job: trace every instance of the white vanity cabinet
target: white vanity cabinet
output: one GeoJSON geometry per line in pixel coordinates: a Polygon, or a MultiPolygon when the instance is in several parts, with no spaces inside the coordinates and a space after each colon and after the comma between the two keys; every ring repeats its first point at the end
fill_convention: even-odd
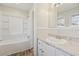
{"type": "Polygon", "coordinates": [[[64,51],[60,50],[60,49],[50,45],[46,43],[41,40],[38,40],[38,53],[37,51],[39,57],[40,56],[70,56],[70,54],[69,54],[64,51]]]}
{"type": "Polygon", "coordinates": [[[40,40],[38,40],[38,56],[55,56],[55,48],[51,46],[50,46],[44,42],[40,40]]]}
{"type": "Polygon", "coordinates": [[[46,56],[47,54],[47,44],[42,41],[38,40],[38,56],[46,56]]]}

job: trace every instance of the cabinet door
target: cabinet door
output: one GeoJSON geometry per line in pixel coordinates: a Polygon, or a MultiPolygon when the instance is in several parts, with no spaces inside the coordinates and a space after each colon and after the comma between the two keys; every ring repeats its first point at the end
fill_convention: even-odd
{"type": "Polygon", "coordinates": [[[48,47],[48,51],[47,55],[50,56],[55,56],[55,47],[49,46],[48,47]]]}
{"type": "Polygon", "coordinates": [[[38,55],[41,56],[55,56],[55,48],[47,44],[42,41],[38,40],[38,55]]]}
{"type": "Polygon", "coordinates": [[[46,56],[47,54],[47,44],[40,40],[38,40],[38,56],[46,56]]]}
{"type": "Polygon", "coordinates": [[[65,52],[58,49],[56,49],[56,56],[71,56],[69,54],[65,52]]]}

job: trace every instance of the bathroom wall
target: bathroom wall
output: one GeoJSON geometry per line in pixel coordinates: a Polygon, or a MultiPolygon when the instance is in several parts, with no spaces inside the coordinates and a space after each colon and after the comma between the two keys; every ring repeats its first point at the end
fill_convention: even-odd
{"type": "MultiPolygon", "coordinates": [[[[52,6],[51,8],[51,4],[45,3],[39,3],[41,4],[36,4],[35,12],[36,10],[35,14],[37,15],[35,16],[37,21],[37,34],[38,36],[43,34],[43,32],[45,33],[46,32],[46,34],[48,32],[48,28],[51,28],[56,26],[56,20],[55,22],[56,18],[56,9],[53,8],[56,8],[52,6]],[[45,31],[45,32],[44,32],[44,31],[45,31]]],[[[48,35],[49,34],[47,34],[47,35],[48,35]]]]}
{"type": "Polygon", "coordinates": [[[36,17],[37,17],[37,36],[39,36],[43,34],[43,31],[44,33],[47,32],[47,29],[48,29],[48,21],[49,21],[49,4],[48,3],[43,3],[43,4],[41,3],[40,4],[37,4],[37,9],[36,10],[38,11],[36,13],[37,13],[37,16],[36,17]],[[46,31],[44,32],[44,31],[46,31]]]}
{"type": "MultiPolygon", "coordinates": [[[[25,39],[27,37],[27,35],[30,35],[31,34],[30,31],[27,31],[32,28],[29,28],[30,26],[32,26],[32,25],[28,25],[32,23],[31,21],[32,20],[31,17],[29,17],[27,18],[27,17],[29,14],[27,12],[20,10],[19,9],[11,8],[11,7],[3,6],[3,5],[0,5],[0,16],[2,16],[0,17],[1,19],[0,19],[0,22],[2,21],[3,18],[5,21],[7,21],[6,25],[7,24],[7,26],[5,25],[5,26],[3,26],[4,24],[2,23],[0,26],[2,28],[6,26],[7,27],[9,28],[6,31],[2,31],[2,29],[0,31],[1,32],[1,35],[0,35],[1,36],[1,39],[6,40],[6,39],[14,39],[18,37],[20,37],[20,39],[22,39],[21,37],[23,37],[24,36],[25,39]],[[27,27],[27,29],[25,29],[27,33],[24,32],[24,23],[26,21],[27,25],[25,25],[25,27],[27,27]],[[3,32],[5,33],[3,34],[3,32]],[[8,31],[6,32],[6,31],[8,31]],[[2,18],[1,18],[2,17],[2,18]],[[3,24],[3,25],[2,25],[3,24]],[[29,27],[28,26],[29,26],[29,27]],[[28,29],[29,28],[29,29],[28,29]],[[29,33],[30,33],[30,34],[29,33]]],[[[31,32],[32,32],[32,31],[31,32]]]]}
{"type": "Polygon", "coordinates": [[[56,27],[57,23],[56,25],[57,17],[57,8],[51,4],[49,4],[49,8],[48,13],[49,13],[48,18],[48,27],[51,28],[56,27]]]}
{"type": "Polygon", "coordinates": [[[48,4],[46,3],[41,4],[43,3],[41,3],[36,5],[38,6],[37,9],[37,24],[38,28],[43,27],[48,27],[48,4]]]}
{"type": "Polygon", "coordinates": [[[24,16],[22,17],[27,16],[27,12],[25,12],[21,10],[9,7],[1,5],[0,6],[0,15],[4,15],[2,14],[13,16],[22,16],[20,17],[24,16]]]}
{"type": "Polygon", "coordinates": [[[38,18],[37,22],[39,29],[40,27],[43,28],[49,28],[47,27],[51,28],[56,26],[56,22],[57,12],[56,7],[55,7],[50,4],[46,3],[40,4],[42,3],[36,5],[38,6],[37,10],[37,14],[38,18]]]}
{"type": "Polygon", "coordinates": [[[37,22],[37,37],[40,37],[38,36],[43,37],[48,37],[48,32],[49,30],[47,29],[51,28],[56,27],[57,14],[57,10],[55,6],[54,8],[53,4],[52,6],[50,2],[50,4],[46,3],[42,3],[44,4],[37,4],[37,10],[36,8],[37,12],[37,20],[36,18],[37,22]]]}

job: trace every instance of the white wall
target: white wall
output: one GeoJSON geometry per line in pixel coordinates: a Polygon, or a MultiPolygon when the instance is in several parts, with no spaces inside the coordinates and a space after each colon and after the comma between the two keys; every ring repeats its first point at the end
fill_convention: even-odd
{"type": "MultiPolygon", "coordinates": [[[[11,35],[11,34],[16,34],[15,36],[11,37],[12,40],[14,37],[16,37],[17,34],[23,34],[23,19],[21,17],[26,17],[27,18],[27,13],[18,9],[12,8],[5,6],[0,5],[0,15],[1,17],[0,17],[0,21],[3,25],[0,25],[0,33],[2,38],[0,38],[5,40],[5,39],[9,39],[10,37],[9,35],[11,35]],[[3,20],[8,21],[8,23],[6,23],[8,28],[7,28],[8,30],[5,31],[2,31],[4,27],[5,28],[6,25],[4,25],[4,23],[2,22],[3,20]],[[4,35],[5,35],[5,38],[4,35]],[[17,20],[16,19],[17,19],[17,20]],[[4,26],[3,25],[4,25],[4,26]],[[3,36],[3,37],[2,37],[3,36]]],[[[26,19],[27,20],[27,19],[26,19]]]]}
{"type": "Polygon", "coordinates": [[[48,27],[48,4],[46,3],[41,4],[43,3],[39,4],[37,4],[38,8],[37,6],[37,26],[40,27],[48,27]]]}
{"type": "Polygon", "coordinates": [[[22,16],[20,17],[24,16],[22,17],[27,16],[27,12],[25,12],[21,10],[13,8],[12,8],[5,6],[0,5],[0,16],[1,14],[4,15],[2,14],[13,16],[22,16]]]}
{"type": "Polygon", "coordinates": [[[51,28],[56,27],[57,15],[57,8],[55,6],[51,6],[50,4],[49,8],[49,12],[48,10],[49,15],[47,16],[49,16],[48,21],[48,27],[51,28]]]}

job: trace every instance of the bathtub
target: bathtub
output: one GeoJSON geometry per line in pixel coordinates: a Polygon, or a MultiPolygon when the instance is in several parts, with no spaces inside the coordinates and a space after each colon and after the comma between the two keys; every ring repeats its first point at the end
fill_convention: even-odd
{"type": "Polygon", "coordinates": [[[23,51],[29,49],[30,49],[34,46],[31,45],[34,45],[30,43],[32,43],[31,40],[27,39],[15,39],[11,40],[6,40],[0,41],[0,56],[5,56],[18,52],[23,51]]]}

